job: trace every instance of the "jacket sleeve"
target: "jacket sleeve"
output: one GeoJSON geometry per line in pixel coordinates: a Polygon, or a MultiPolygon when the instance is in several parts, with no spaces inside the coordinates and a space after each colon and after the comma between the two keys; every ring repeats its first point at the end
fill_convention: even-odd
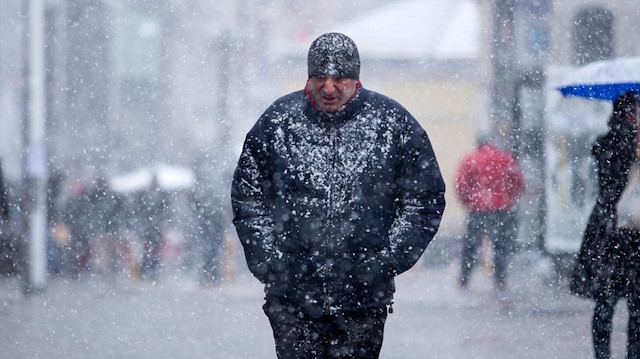
{"type": "Polygon", "coordinates": [[[445,206],[445,184],[429,139],[425,131],[412,116],[408,115],[407,127],[401,138],[401,158],[396,181],[396,215],[390,231],[390,245],[388,252],[390,268],[395,275],[402,273],[412,267],[418,260],[438,230],[445,206]]]}
{"type": "Polygon", "coordinates": [[[507,182],[509,186],[509,197],[512,203],[517,202],[518,198],[524,193],[525,185],[523,174],[517,160],[510,155],[510,159],[507,172],[509,177],[507,182]]]}
{"type": "Polygon", "coordinates": [[[471,206],[471,202],[472,192],[471,194],[473,179],[473,175],[469,165],[470,157],[465,157],[461,162],[456,176],[455,183],[455,188],[458,198],[464,206],[469,207],[471,206]]]}
{"type": "Polygon", "coordinates": [[[598,202],[606,205],[615,207],[620,198],[627,183],[630,169],[635,157],[635,148],[632,137],[609,131],[606,135],[599,138],[594,145],[592,149],[592,153],[595,158],[598,172],[599,190],[598,202]]]}
{"type": "Polygon", "coordinates": [[[271,277],[283,266],[279,260],[283,257],[278,254],[275,245],[275,233],[273,217],[273,200],[269,194],[271,190],[271,176],[268,167],[268,144],[260,120],[254,127],[247,136],[233,177],[231,193],[232,205],[234,217],[233,221],[243,247],[248,266],[253,275],[264,283],[272,282],[276,279],[271,277]]]}

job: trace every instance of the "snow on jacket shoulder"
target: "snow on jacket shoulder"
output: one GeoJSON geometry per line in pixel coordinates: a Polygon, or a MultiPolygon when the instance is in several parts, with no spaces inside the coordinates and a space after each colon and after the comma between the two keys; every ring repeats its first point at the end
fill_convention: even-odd
{"type": "Polygon", "coordinates": [[[524,190],[524,182],[521,170],[515,158],[510,154],[501,150],[491,144],[485,144],[473,152],[465,156],[461,162],[456,178],[456,191],[459,199],[470,211],[481,212],[499,211],[510,209],[516,202],[524,190]]]}
{"type": "Polygon", "coordinates": [[[281,98],[268,108],[248,134],[234,176],[232,191],[234,221],[251,272],[265,284],[266,297],[300,306],[312,314],[349,310],[391,303],[394,290],[393,277],[414,265],[438,230],[445,204],[444,197],[445,186],[427,134],[413,117],[398,103],[382,95],[360,88],[353,99],[344,109],[333,114],[319,111],[310,104],[302,90],[281,98]]]}

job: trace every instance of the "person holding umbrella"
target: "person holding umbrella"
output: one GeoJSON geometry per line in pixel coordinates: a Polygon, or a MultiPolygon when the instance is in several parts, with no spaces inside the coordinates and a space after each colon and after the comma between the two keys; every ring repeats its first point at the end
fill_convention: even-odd
{"type": "Polygon", "coordinates": [[[638,125],[637,121],[640,96],[633,92],[627,92],[615,98],[612,114],[608,122],[608,132],[598,138],[592,148],[597,170],[598,196],[584,232],[582,245],[579,253],[571,282],[571,291],[575,294],[593,299],[596,303],[592,323],[592,332],[595,357],[599,359],[610,358],[610,339],[615,305],[619,299],[627,297],[629,312],[627,352],[627,359],[640,358],[640,287],[637,276],[640,265],[639,257],[640,231],[636,228],[619,228],[618,223],[618,204],[626,193],[625,188],[628,184],[632,170],[637,171],[638,125]]]}

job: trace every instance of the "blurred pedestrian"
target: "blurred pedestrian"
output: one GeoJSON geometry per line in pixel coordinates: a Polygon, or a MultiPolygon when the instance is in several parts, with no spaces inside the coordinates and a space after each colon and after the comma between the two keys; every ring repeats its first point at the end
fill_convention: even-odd
{"type": "Polygon", "coordinates": [[[0,274],[12,274],[16,273],[17,255],[14,230],[10,215],[9,198],[8,187],[6,184],[4,174],[2,167],[2,163],[0,160],[0,274]]]}
{"type": "Polygon", "coordinates": [[[204,181],[198,181],[198,185],[192,190],[190,198],[198,227],[198,236],[201,240],[203,248],[202,261],[198,280],[199,284],[206,286],[219,284],[221,277],[221,249],[225,230],[222,205],[211,190],[207,190],[204,181]]]}
{"type": "Polygon", "coordinates": [[[114,274],[118,267],[119,256],[118,257],[116,232],[114,232],[115,216],[118,210],[118,201],[116,195],[110,188],[107,181],[104,177],[97,177],[94,181],[86,194],[89,205],[88,230],[91,251],[92,269],[104,274],[114,274]]]}
{"type": "Polygon", "coordinates": [[[69,185],[69,192],[65,199],[63,214],[64,221],[69,229],[71,237],[71,244],[73,255],[73,261],[71,265],[71,272],[72,276],[77,277],[82,273],[90,270],[90,259],[91,255],[90,242],[90,227],[91,205],[87,191],[84,184],[78,180],[72,180],[69,185]]]}
{"type": "Polygon", "coordinates": [[[142,279],[153,281],[157,281],[160,261],[161,250],[161,246],[163,242],[163,226],[166,219],[166,214],[169,204],[169,197],[167,193],[163,191],[159,184],[158,180],[155,175],[149,188],[142,192],[139,201],[139,215],[141,235],[143,242],[143,250],[140,268],[140,275],[142,279]]]}
{"type": "Polygon", "coordinates": [[[61,172],[52,171],[47,178],[47,194],[46,198],[47,208],[47,267],[50,274],[57,275],[68,274],[72,266],[73,252],[71,245],[71,236],[63,219],[63,203],[62,192],[64,181],[64,177],[61,172]]]}
{"type": "Polygon", "coordinates": [[[9,202],[8,193],[8,189],[5,183],[4,172],[2,167],[2,163],[0,160],[0,221],[3,223],[9,222],[10,218],[9,202]]]}
{"type": "Polygon", "coordinates": [[[473,269],[478,261],[478,248],[485,235],[489,237],[493,250],[493,272],[496,289],[501,290],[505,288],[508,261],[516,230],[515,211],[515,206],[524,189],[523,177],[519,164],[512,154],[499,148],[489,135],[481,134],[477,140],[477,146],[475,150],[464,157],[459,166],[455,182],[458,197],[468,212],[466,233],[463,239],[460,271],[457,283],[463,288],[467,288],[473,269]]]}
{"type": "Polygon", "coordinates": [[[356,45],[349,37],[339,33],[327,33],[314,40],[308,52],[308,79],[304,89],[282,97],[268,108],[248,134],[234,176],[232,191],[234,221],[250,270],[265,286],[266,302],[263,308],[272,326],[278,358],[377,358],[382,345],[384,325],[393,300],[394,278],[414,265],[437,232],[445,205],[445,186],[427,133],[407,110],[392,99],[364,88],[359,80],[360,61],[356,45]]]}
{"type": "MultiPolygon", "coordinates": [[[[597,167],[598,196],[584,232],[582,245],[577,260],[571,283],[571,291],[576,294],[590,298],[596,301],[592,323],[592,332],[595,355],[597,359],[611,358],[610,341],[614,311],[617,300],[627,297],[629,313],[627,345],[627,359],[640,358],[640,280],[637,275],[640,271],[640,223],[635,223],[629,228],[620,228],[618,206],[630,193],[627,188],[631,177],[638,174],[638,159],[637,155],[638,143],[638,106],[640,97],[632,93],[627,93],[618,97],[613,104],[613,111],[608,122],[608,131],[597,139],[591,151],[597,167]]],[[[640,199],[636,197],[630,200],[637,203],[640,199]]]]}

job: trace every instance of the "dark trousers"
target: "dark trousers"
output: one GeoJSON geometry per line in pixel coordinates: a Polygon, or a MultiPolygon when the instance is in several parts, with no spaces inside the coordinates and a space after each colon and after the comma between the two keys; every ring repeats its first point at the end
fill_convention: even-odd
{"type": "MultiPolygon", "coordinates": [[[[611,357],[610,340],[612,329],[612,325],[616,302],[615,300],[598,300],[594,309],[594,314],[592,322],[592,330],[594,349],[596,359],[608,359],[611,357]]],[[[629,296],[628,301],[629,316],[627,332],[627,359],[640,359],[640,295],[636,294],[629,296]]]]}
{"type": "Polygon", "coordinates": [[[478,247],[484,235],[488,235],[492,245],[493,251],[493,255],[494,275],[496,282],[503,282],[506,276],[506,271],[508,263],[508,259],[515,234],[515,214],[511,211],[496,211],[492,212],[470,212],[467,216],[467,232],[463,240],[460,274],[460,281],[463,285],[467,284],[472,271],[477,263],[478,257],[478,247]]]}
{"type": "Polygon", "coordinates": [[[272,327],[276,346],[276,351],[278,359],[313,359],[336,358],[352,358],[373,359],[378,358],[382,344],[384,327],[387,315],[386,307],[373,308],[360,311],[333,315],[324,315],[319,318],[315,319],[289,306],[271,303],[267,302],[263,307],[272,327]]]}

